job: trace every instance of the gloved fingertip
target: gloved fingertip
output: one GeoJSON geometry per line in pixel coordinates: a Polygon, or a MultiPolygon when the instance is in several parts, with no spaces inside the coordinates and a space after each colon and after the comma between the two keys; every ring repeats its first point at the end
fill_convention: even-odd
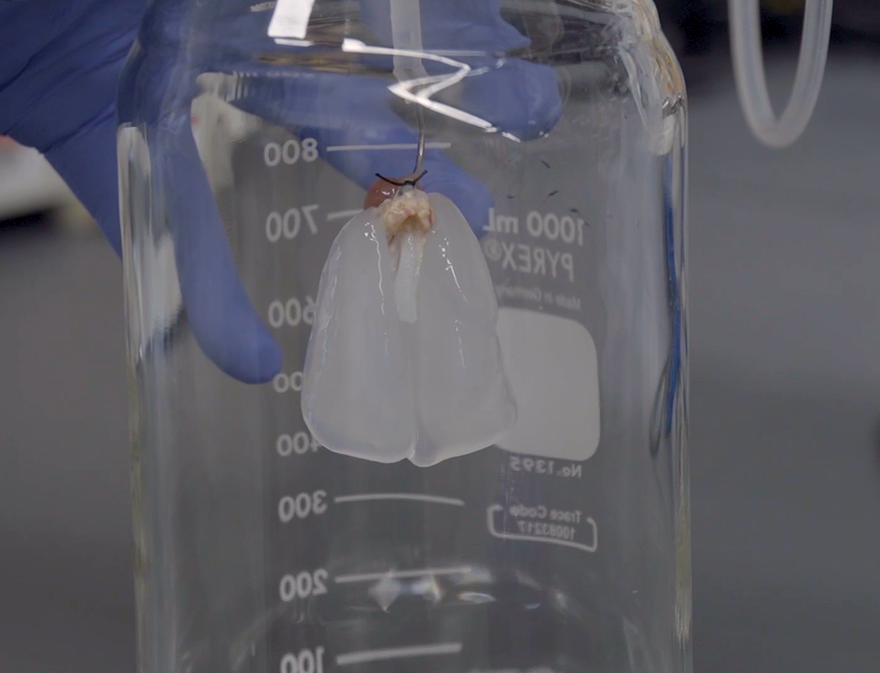
{"type": "Polygon", "coordinates": [[[182,122],[176,125],[169,125],[159,131],[160,139],[153,151],[153,159],[165,181],[163,186],[167,216],[175,245],[175,255],[182,298],[193,334],[206,356],[228,375],[245,383],[266,383],[281,370],[282,362],[281,349],[256,311],[242,283],[213,194],[188,125],[182,122]]]}
{"type": "Polygon", "coordinates": [[[195,337],[207,357],[225,373],[241,382],[249,384],[260,384],[268,382],[281,371],[283,360],[281,347],[264,326],[247,301],[227,301],[224,309],[205,310],[197,304],[197,298],[189,302],[191,308],[189,317],[195,337]]]}
{"type": "Polygon", "coordinates": [[[279,345],[272,337],[267,334],[265,339],[259,347],[254,379],[247,382],[254,383],[265,383],[271,380],[280,372],[283,365],[283,356],[282,351],[279,345]]]}
{"type": "Polygon", "coordinates": [[[225,362],[219,357],[213,357],[208,353],[209,357],[227,374],[237,380],[247,384],[264,384],[270,381],[281,371],[283,363],[283,356],[280,346],[267,334],[262,336],[259,344],[255,344],[250,352],[239,352],[232,358],[225,362]]]}

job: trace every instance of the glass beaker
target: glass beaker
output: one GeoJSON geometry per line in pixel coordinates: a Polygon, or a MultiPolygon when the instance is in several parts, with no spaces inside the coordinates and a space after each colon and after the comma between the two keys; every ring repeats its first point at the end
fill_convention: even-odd
{"type": "Polygon", "coordinates": [[[690,558],[686,423],[685,221],[686,111],[682,77],[648,0],[319,0],[308,2],[154,0],[145,17],[121,87],[119,144],[131,390],[139,668],[142,673],[449,671],[479,673],[683,673],[690,670],[690,558]],[[333,240],[347,221],[358,214],[375,175],[402,176],[412,171],[421,123],[426,135],[424,190],[445,194],[458,206],[479,239],[499,306],[497,333],[518,416],[514,428],[489,448],[420,468],[409,461],[386,464],[327,451],[309,433],[300,410],[304,358],[315,315],[319,278],[333,240]],[[420,11],[421,30],[401,49],[394,8],[420,11]],[[418,88],[405,73],[414,63],[425,71],[418,88]]]}

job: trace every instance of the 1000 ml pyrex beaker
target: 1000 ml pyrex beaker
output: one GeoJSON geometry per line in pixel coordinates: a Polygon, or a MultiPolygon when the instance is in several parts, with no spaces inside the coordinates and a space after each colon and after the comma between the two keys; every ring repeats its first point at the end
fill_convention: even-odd
{"type": "Polygon", "coordinates": [[[690,588],[685,407],[684,191],[685,105],[681,77],[648,1],[421,0],[420,51],[395,47],[392,6],[385,0],[256,3],[156,0],[148,11],[123,81],[119,140],[132,391],[140,670],[144,673],[243,671],[293,673],[429,671],[484,672],[684,672],[690,669],[690,588]],[[497,337],[517,414],[515,423],[493,446],[421,467],[408,460],[389,463],[327,451],[311,434],[300,411],[305,353],[314,324],[320,274],[342,226],[362,211],[365,191],[377,177],[409,174],[417,148],[419,107],[427,140],[422,187],[453,201],[477,236],[498,306],[497,337]],[[401,54],[422,64],[426,80],[412,83],[395,66],[401,54]]]}

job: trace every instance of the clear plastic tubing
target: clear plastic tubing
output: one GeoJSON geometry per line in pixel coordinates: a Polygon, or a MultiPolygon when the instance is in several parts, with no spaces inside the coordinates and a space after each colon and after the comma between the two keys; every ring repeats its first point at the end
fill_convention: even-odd
{"type": "Polygon", "coordinates": [[[805,129],[815,108],[822,82],[827,56],[832,15],[833,0],[806,0],[799,60],[793,89],[786,107],[780,118],[776,117],[769,99],[764,71],[761,43],[759,0],[729,0],[732,54],[737,87],[742,107],[748,123],[755,136],[765,145],[775,148],[785,148],[794,143],[805,129]]]}

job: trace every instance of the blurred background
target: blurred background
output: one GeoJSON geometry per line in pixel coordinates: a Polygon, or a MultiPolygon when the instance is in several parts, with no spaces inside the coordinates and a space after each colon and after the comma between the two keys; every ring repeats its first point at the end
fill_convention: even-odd
{"type": "MultiPolygon", "coordinates": [[[[833,42],[822,96],[806,135],[789,151],[766,151],[750,136],[738,106],[728,53],[725,1],[663,0],[658,3],[664,28],[683,65],[690,94],[690,217],[691,425],[695,636],[695,670],[716,673],[878,673],[880,666],[880,304],[880,1],[836,0],[833,42]]],[[[18,673],[135,671],[121,265],[90,220],[39,155],[0,138],[0,532],[0,670],[18,673]]],[[[802,1],[765,1],[764,32],[769,85],[782,105],[794,76],[802,1]]]]}

